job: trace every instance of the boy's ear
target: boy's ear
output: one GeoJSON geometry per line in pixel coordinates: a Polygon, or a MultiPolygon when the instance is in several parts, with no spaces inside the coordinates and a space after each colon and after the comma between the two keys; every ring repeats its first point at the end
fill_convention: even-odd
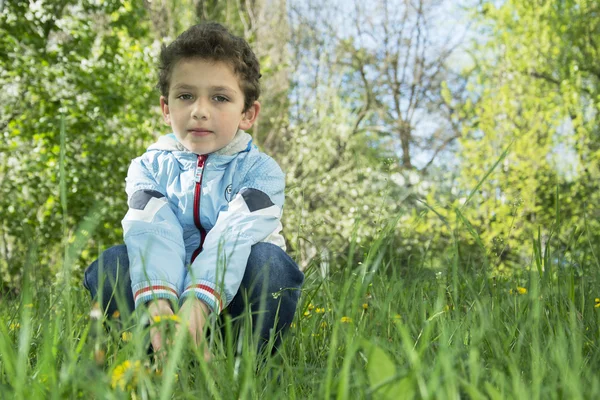
{"type": "Polygon", "coordinates": [[[243,117],[239,124],[238,128],[242,130],[246,130],[250,129],[256,120],[260,112],[261,106],[258,101],[254,101],[254,103],[250,106],[248,110],[243,113],[243,117]]]}
{"type": "Polygon", "coordinates": [[[164,120],[167,125],[171,125],[169,107],[167,103],[167,99],[163,96],[161,96],[160,99],[160,104],[164,120]]]}

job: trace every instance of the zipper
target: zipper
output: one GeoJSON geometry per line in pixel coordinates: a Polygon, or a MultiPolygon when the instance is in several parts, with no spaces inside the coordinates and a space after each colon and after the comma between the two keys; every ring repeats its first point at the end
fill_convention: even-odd
{"type": "Polygon", "coordinates": [[[200,210],[201,188],[203,175],[203,171],[207,155],[198,155],[198,160],[195,173],[195,180],[194,203],[194,214],[193,212],[195,226],[197,227],[200,232],[200,245],[194,252],[191,259],[191,263],[193,263],[195,259],[201,251],[206,237],[206,231],[202,226],[200,222],[200,210]]]}

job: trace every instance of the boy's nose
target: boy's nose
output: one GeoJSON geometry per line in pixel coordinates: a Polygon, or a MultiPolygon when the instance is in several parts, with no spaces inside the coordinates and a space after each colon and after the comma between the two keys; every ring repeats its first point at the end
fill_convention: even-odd
{"type": "Polygon", "coordinates": [[[207,119],[208,119],[210,115],[209,113],[208,106],[205,101],[198,99],[194,104],[194,106],[192,110],[192,118],[196,120],[207,119]]]}

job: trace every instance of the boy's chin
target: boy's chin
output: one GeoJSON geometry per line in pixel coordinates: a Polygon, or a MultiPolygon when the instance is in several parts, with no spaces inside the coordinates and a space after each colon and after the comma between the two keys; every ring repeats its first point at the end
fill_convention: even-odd
{"type": "Polygon", "coordinates": [[[200,146],[196,144],[184,144],[184,148],[185,147],[191,152],[199,155],[203,155],[212,153],[217,151],[221,149],[223,147],[213,146],[200,146]]]}
{"type": "Polygon", "coordinates": [[[181,143],[187,150],[193,153],[200,155],[207,154],[215,151],[217,151],[212,149],[216,146],[207,143],[198,143],[193,141],[187,140],[182,140],[181,143]]]}

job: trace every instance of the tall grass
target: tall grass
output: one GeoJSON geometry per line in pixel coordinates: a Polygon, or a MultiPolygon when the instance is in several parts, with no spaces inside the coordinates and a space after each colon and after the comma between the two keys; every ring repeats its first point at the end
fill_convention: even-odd
{"type": "MultiPolygon", "coordinates": [[[[600,310],[600,264],[597,258],[599,244],[591,241],[586,230],[571,241],[570,248],[592,263],[576,266],[541,240],[542,234],[532,240],[532,261],[512,278],[490,278],[486,257],[481,265],[463,264],[457,256],[460,244],[456,237],[445,269],[433,271],[419,265],[404,265],[394,258],[390,228],[374,241],[361,264],[349,257],[347,265],[330,267],[334,273],[324,279],[315,267],[306,270],[306,280],[295,321],[278,353],[270,358],[257,353],[247,314],[243,324],[224,317],[224,335],[214,328],[209,340],[215,359],[205,364],[201,352],[192,350],[185,336],[175,338],[167,361],[155,362],[147,355],[149,327],[133,315],[105,315],[92,305],[82,286],[71,284],[72,263],[100,219],[92,212],[65,245],[63,273],[54,285],[31,283],[26,270],[20,299],[4,300],[0,309],[0,397],[13,399],[62,398],[150,399],[317,398],[370,398],[497,399],[600,398],[600,364],[598,314],[600,310]],[[242,325],[240,333],[232,327],[242,325]]],[[[457,219],[485,253],[485,248],[474,228],[457,208],[457,219]]],[[[27,265],[34,270],[36,256],[33,248],[27,265]]],[[[560,225],[559,221],[548,229],[550,238],[560,225]]],[[[62,207],[67,211],[66,196],[62,207]]]]}
{"type": "MultiPolygon", "coordinates": [[[[147,354],[147,329],[131,316],[93,318],[89,300],[81,287],[25,287],[20,301],[4,303],[0,313],[0,393],[7,398],[333,398],[596,398],[600,395],[598,337],[598,313],[595,298],[600,296],[598,266],[590,265],[577,269],[555,263],[551,250],[542,251],[538,238],[532,245],[532,261],[525,273],[512,279],[494,279],[474,272],[482,270],[472,265],[458,265],[435,273],[418,266],[397,265],[385,236],[381,236],[361,265],[346,265],[325,280],[310,268],[296,320],[277,356],[265,358],[255,353],[249,328],[239,338],[230,327],[234,321],[226,320],[225,336],[216,335],[211,345],[216,359],[206,365],[198,352],[191,351],[182,337],[176,340],[167,363],[153,363],[147,354]]],[[[583,234],[579,239],[580,250],[591,253],[593,245],[583,234]]]]}

